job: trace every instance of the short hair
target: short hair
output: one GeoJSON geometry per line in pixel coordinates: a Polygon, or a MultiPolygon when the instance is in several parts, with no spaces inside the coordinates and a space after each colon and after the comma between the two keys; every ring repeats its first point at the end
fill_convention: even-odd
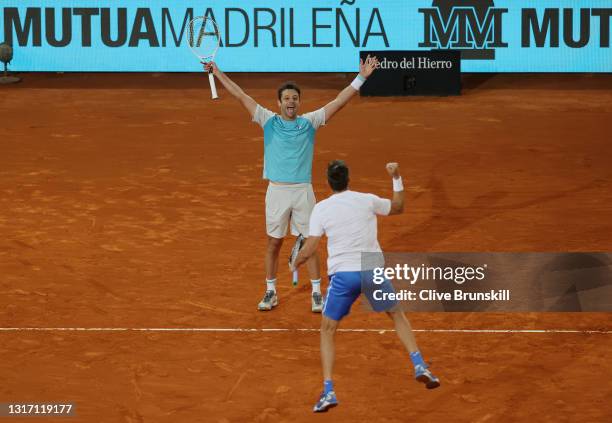
{"type": "Polygon", "coordinates": [[[277,94],[278,92],[278,99],[281,100],[283,91],[288,89],[297,91],[299,97],[301,97],[301,91],[299,87],[296,82],[291,81],[290,81],[283,83],[278,89],[277,94]]]}
{"type": "Polygon", "coordinates": [[[349,170],[344,161],[340,160],[334,160],[329,163],[327,171],[328,182],[333,191],[338,192],[346,190],[348,186],[349,178],[349,170]]]}

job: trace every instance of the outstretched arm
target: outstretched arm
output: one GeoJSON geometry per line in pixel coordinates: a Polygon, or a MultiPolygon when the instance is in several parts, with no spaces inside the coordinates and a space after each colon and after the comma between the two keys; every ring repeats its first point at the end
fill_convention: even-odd
{"type": "Polygon", "coordinates": [[[355,80],[351,84],[341,91],[337,97],[331,102],[324,106],[325,114],[325,122],[328,122],[335,114],[338,111],[359,91],[359,87],[374,71],[378,65],[378,59],[375,57],[371,57],[368,55],[365,61],[360,60],[360,71],[355,80]]]}
{"type": "Polygon", "coordinates": [[[257,103],[249,96],[234,82],[218,68],[215,62],[209,62],[203,63],[205,71],[209,71],[212,69],[213,74],[222,84],[231,95],[238,99],[252,117],[255,113],[257,103]]]}
{"type": "Polygon", "coordinates": [[[318,244],[321,238],[317,236],[309,236],[303,246],[298,255],[294,264],[295,268],[296,269],[306,262],[312,255],[316,252],[318,244]]]}
{"type": "Polygon", "coordinates": [[[391,201],[391,207],[389,215],[399,214],[403,212],[404,208],[404,202],[405,198],[403,184],[401,176],[399,171],[399,167],[398,163],[389,163],[385,166],[389,174],[393,179],[393,197],[391,201]]]}

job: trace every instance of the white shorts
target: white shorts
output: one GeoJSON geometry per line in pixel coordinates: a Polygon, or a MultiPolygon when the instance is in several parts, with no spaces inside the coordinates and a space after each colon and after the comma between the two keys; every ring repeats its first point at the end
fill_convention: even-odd
{"type": "Polygon", "coordinates": [[[267,234],[272,237],[277,238],[284,238],[287,234],[288,223],[291,221],[291,234],[295,236],[301,234],[307,238],[309,231],[309,221],[311,213],[315,205],[316,201],[311,183],[302,183],[300,184],[277,185],[269,184],[268,186],[265,203],[266,213],[266,220],[267,234]]]}

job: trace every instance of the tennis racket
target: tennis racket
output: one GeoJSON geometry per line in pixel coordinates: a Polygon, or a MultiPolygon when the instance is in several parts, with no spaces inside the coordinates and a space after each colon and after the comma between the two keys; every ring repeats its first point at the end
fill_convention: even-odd
{"type": "Polygon", "coordinates": [[[293,286],[297,286],[298,282],[298,271],[295,267],[295,262],[297,258],[299,252],[305,242],[305,238],[300,234],[296,239],[294,246],[292,248],[289,258],[289,266],[293,273],[293,281],[292,279],[293,286]]]}
{"type": "MultiPolygon", "coordinates": [[[[213,61],[220,44],[220,34],[216,23],[211,18],[199,16],[189,22],[188,27],[188,35],[187,39],[188,45],[195,56],[204,64],[213,61]]],[[[216,86],[212,70],[208,74],[211,91],[212,99],[218,99],[216,86]]]]}

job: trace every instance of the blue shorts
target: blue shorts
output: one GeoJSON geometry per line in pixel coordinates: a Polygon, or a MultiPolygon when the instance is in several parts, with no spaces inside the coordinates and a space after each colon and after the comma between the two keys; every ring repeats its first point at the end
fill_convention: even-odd
{"type": "Polygon", "coordinates": [[[356,271],[352,272],[338,272],[329,276],[330,282],[327,292],[323,310],[323,315],[328,318],[337,321],[348,315],[353,304],[362,292],[364,294],[373,310],[377,312],[390,311],[397,302],[394,300],[375,300],[373,294],[374,290],[379,290],[385,293],[394,293],[395,291],[390,281],[386,279],[382,284],[373,284],[373,271],[356,271]]]}

